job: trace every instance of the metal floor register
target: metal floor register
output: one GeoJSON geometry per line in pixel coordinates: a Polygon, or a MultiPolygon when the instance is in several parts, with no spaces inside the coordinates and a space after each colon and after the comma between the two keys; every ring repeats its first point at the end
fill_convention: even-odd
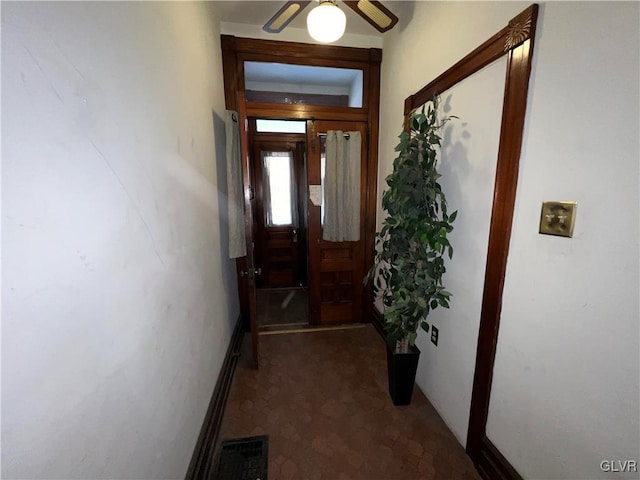
{"type": "Polygon", "coordinates": [[[219,450],[217,457],[216,467],[214,471],[213,480],[267,480],[268,464],[268,436],[255,436],[243,438],[226,440],[222,441],[219,450]]]}

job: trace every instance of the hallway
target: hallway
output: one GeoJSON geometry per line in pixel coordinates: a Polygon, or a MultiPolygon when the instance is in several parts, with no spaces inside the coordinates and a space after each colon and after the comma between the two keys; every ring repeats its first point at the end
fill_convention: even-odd
{"type": "Polygon", "coordinates": [[[261,336],[261,370],[251,368],[250,339],[245,336],[242,356],[236,370],[219,439],[259,435],[269,435],[269,479],[427,479],[436,478],[459,479],[479,479],[475,469],[461,446],[417,386],[409,407],[394,407],[387,392],[385,344],[371,324],[360,327],[344,330],[261,336]]]}
{"type": "MultiPolygon", "coordinates": [[[[540,2],[536,21],[511,21],[530,5],[519,2],[381,1],[401,19],[397,27],[381,35],[354,12],[344,37],[330,46],[311,41],[302,14],[281,33],[269,34],[261,28],[285,2],[206,1],[202,2],[1,2],[2,223],[0,477],[4,479],[180,479],[195,465],[210,468],[208,440],[263,434],[270,436],[270,479],[305,478],[421,479],[478,478],[465,452],[478,354],[496,353],[480,399],[489,404],[477,425],[487,462],[501,455],[523,479],[638,478],[640,443],[640,182],[640,2],[540,2]],[[238,213],[261,193],[232,185],[240,169],[227,170],[227,111],[258,83],[246,85],[243,62],[312,66],[345,68],[364,80],[325,93],[335,96],[380,97],[357,107],[247,101],[249,118],[304,120],[304,143],[317,152],[307,158],[303,213],[313,207],[315,238],[297,230],[299,243],[322,246],[322,138],[340,108],[340,123],[367,124],[360,130],[367,157],[364,210],[363,252],[371,257],[373,232],[386,216],[381,200],[410,101],[427,85],[483,45],[492,48],[476,66],[486,66],[442,93],[443,114],[459,117],[446,125],[441,149],[442,183],[450,210],[459,212],[450,241],[456,252],[446,265],[446,287],[454,296],[450,307],[430,312],[429,322],[439,330],[437,347],[423,331],[416,338],[422,352],[416,381],[430,400],[416,390],[410,407],[393,407],[388,397],[384,343],[371,325],[356,325],[352,330],[275,334],[273,325],[258,333],[263,368],[251,370],[250,355],[239,356],[234,327],[248,315],[239,294],[247,285],[249,269],[237,267],[239,233],[246,225],[238,213]],[[543,201],[569,201],[578,204],[573,238],[540,234],[543,201]],[[493,202],[498,162],[518,158],[502,180],[518,181],[513,202],[493,202]],[[508,67],[525,65],[523,58],[531,59],[527,91],[506,89],[508,67]],[[522,137],[504,136],[501,124],[519,126],[504,109],[505,94],[521,103],[522,137]],[[509,254],[487,268],[491,224],[495,221],[505,236],[490,252],[509,254]],[[490,343],[479,333],[484,310],[499,324],[499,339],[490,343]],[[501,301],[483,296],[486,278],[500,278],[501,301]],[[226,413],[218,407],[232,388],[226,413]]],[[[308,287],[312,320],[322,316],[322,298],[339,305],[331,314],[349,314],[344,297],[359,299],[363,275],[317,270],[300,283],[308,287]]],[[[347,268],[357,252],[341,249],[323,257],[330,268],[347,268]]],[[[281,81],[280,100],[301,99],[302,85],[281,81]]],[[[284,297],[271,302],[282,316],[296,306],[284,297]]],[[[368,319],[365,310],[348,318],[368,319]]]]}

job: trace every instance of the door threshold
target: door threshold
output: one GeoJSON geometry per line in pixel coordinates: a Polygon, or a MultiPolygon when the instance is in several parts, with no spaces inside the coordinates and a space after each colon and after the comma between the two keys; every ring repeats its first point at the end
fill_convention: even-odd
{"type": "Polygon", "coordinates": [[[359,323],[357,324],[349,324],[330,326],[309,326],[305,328],[283,328],[275,330],[267,330],[258,332],[259,335],[273,335],[297,333],[310,333],[326,331],[348,330],[353,329],[365,328],[367,324],[365,323],[359,323]]]}
{"type": "Polygon", "coordinates": [[[300,327],[309,326],[308,322],[298,322],[296,323],[289,323],[269,324],[259,325],[259,330],[262,331],[268,331],[273,329],[277,329],[291,327],[300,327]]]}
{"type": "Polygon", "coordinates": [[[295,285],[297,286],[281,287],[261,287],[256,289],[257,291],[276,292],[282,291],[299,290],[304,290],[308,288],[307,286],[299,286],[295,285]]]}

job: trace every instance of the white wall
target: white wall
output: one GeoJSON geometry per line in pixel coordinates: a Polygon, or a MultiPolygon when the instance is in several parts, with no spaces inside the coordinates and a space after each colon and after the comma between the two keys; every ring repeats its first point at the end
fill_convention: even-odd
{"type": "MultiPolygon", "coordinates": [[[[531,82],[527,121],[488,428],[489,437],[521,473],[528,478],[604,477],[598,465],[605,458],[639,459],[638,347],[638,4],[627,3],[553,2],[541,6],[531,82]],[[542,200],[577,200],[579,208],[573,240],[538,235],[537,227],[542,200]],[[620,210],[609,208],[612,196],[620,210]]],[[[495,155],[494,136],[501,120],[491,98],[504,86],[504,74],[493,73],[493,65],[451,90],[450,114],[462,116],[447,133],[443,155],[443,184],[451,205],[460,209],[453,236],[455,252],[444,283],[455,293],[451,310],[437,310],[430,319],[440,330],[440,343],[436,349],[423,334],[417,342],[423,351],[417,381],[459,440],[465,445],[479,320],[478,288],[482,288],[487,239],[481,228],[487,200],[480,178],[490,186],[493,173],[487,159],[495,155]]],[[[527,7],[529,3],[417,2],[408,27],[386,34],[383,48],[379,193],[384,190],[384,177],[390,172],[401,124],[404,100],[507,24],[508,20],[527,7]]]]}
{"type": "Polygon", "coordinates": [[[487,431],[489,437],[524,476],[539,478],[640,478],[638,472],[604,474],[600,469],[601,460],[640,460],[639,349],[639,234],[638,230],[639,186],[639,58],[639,3],[548,3],[544,7],[529,103],[529,114],[507,276],[487,431]],[[536,231],[542,200],[577,200],[577,215],[573,239],[539,235],[536,231]]]}
{"type": "Polygon", "coordinates": [[[227,259],[223,113],[224,107],[219,38],[216,15],[207,3],[86,2],[2,3],[2,281],[2,478],[183,478],[238,314],[233,263],[227,259]]]}
{"type": "Polygon", "coordinates": [[[362,107],[363,98],[363,75],[362,71],[358,71],[354,77],[351,83],[349,93],[349,107],[360,108],[362,107]]]}

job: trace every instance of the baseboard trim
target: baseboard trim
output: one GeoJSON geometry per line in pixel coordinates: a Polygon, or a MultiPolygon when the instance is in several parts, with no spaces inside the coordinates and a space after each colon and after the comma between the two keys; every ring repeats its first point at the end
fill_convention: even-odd
{"type": "Polygon", "coordinates": [[[384,330],[384,320],[383,315],[374,304],[371,310],[371,322],[374,326],[382,338],[385,339],[386,337],[384,330]]]}
{"type": "Polygon", "coordinates": [[[191,460],[185,479],[190,480],[203,480],[209,478],[213,464],[214,456],[223,417],[235,370],[240,353],[240,349],[244,332],[242,318],[239,318],[234,329],[214,390],[191,460]]]}
{"type": "Polygon", "coordinates": [[[486,480],[523,480],[521,476],[485,435],[482,439],[478,457],[474,461],[476,468],[482,477],[486,480]]]}

